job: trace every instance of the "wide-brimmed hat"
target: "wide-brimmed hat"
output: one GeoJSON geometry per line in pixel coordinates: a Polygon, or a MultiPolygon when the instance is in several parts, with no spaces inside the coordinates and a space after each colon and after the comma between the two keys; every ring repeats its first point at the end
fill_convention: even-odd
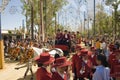
{"type": "Polygon", "coordinates": [[[86,49],[82,49],[81,51],[81,55],[84,56],[88,55],[88,50],[86,49]]]}
{"type": "Polygon", "coordinates": [[[95,47],[90,47],[90,50],[95,51],[96,50],[95,47]]]}
{"type": "Polygon", "coordinates": [[[34,60],[38,63],[45,64],[49,64],[53,63],[55,59],[53,59],[55,58],[51,56],[48,52],[43,52],[45,53],[41,53],[40,56],[34,58],[34,60]]]}
{"type": "Polygon", "coordinates": [[[69,61],[67,61],[66,57],[59,57],[61,58],[57,58],[55,61],[55,65],[54,63],[53,67],[63,67],[70,66],[72,63],[69,61]]]}
{"type": "Polygon", "coordinates": [[[78,45],[74,48],[77,50],[81,50],[82,49],[81,46],[78,45]]]}

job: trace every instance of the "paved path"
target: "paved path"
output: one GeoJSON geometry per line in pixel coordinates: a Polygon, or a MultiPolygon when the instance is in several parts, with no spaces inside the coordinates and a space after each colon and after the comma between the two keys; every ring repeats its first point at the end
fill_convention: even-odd
{"type": "MultiPolygon", "coordinates": [[[[18,69],[20,70],[15,70],[14,68],[22,65],[18,65],[18,62],[12,62],[10,63],[5,63],[5,68],[1,70],[0,71],[0,80],[23,80],[24,72],[25,74],[26,67],[24,68],[18,69]]],[[[33,66],[33,71],[35,74],[36,69],[37,71],[37,66],[33,66]]],[[[26,80],[30,80],[30,72],[29,72],[26,80]]],[[[35,76],[34,75],[34,80],[35,80],[35,76]]]]}

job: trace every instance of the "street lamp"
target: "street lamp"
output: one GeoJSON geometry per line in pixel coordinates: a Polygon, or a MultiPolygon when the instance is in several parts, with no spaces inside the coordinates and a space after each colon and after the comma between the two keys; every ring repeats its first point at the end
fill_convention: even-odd
{"type": "Polygon", "coordinates": [[[96,32],[95,31],[95,17],[96,19],[95,14],[95,9],[96,3],[95,5],[96,1],[94,0],[94,23],[93,30],[93,34],[94,36],[96,32]]]}
{"type": "Polygon", "coordinates": [[[89,17],[88,18],[88,39],[89,37],[89,33],[90,35],[89,31],[90,27],[89,29],[89,24],[92,19],[89,17]]]}

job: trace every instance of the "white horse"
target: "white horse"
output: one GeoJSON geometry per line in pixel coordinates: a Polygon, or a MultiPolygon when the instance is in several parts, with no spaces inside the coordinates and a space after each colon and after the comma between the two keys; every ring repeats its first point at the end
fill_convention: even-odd
{"type": "Polygon", "coordinates": [[[32,47],[34,51],[34,57],[38,56],[45,51],[48,51],[50,55],[54,57],[55,54],[60,54],[58,55],[63,56],[63,51],[61,49],[57,48],[51,49],[52,50],[45,48],[41,48],[41,49],[36,47],[32,47]]]}

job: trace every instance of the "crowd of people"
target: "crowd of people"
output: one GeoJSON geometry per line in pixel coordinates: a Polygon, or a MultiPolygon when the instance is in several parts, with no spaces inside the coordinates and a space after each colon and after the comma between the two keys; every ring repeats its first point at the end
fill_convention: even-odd
{"type": "MultiPolygon", "coordinates": [[[[119,39],[114,42],[114,43],[111,41],[110,40],[108,41],[105,37],[101,38],[97,37],[95,42],[95,40],[94,39],[94,44],[92,39],[88,40],[83,39],[82,41],[80,37],[78,38],[75,37],[78,36],[77,33],[73,32],[74,34],[74,38],[73,36],[72,38],[73,34],[69,32],[66,30],[62,33],[59,29],[56,35],[56,36],[55,44],[58,45],[64,45],[68,46],[69,52],[69,57],[59,56],[59,54],[56,54],[56,56],[52,57],[49,55],[49,52],[44,52],[43,55],[42,53],[38,59],[35,59],[38,65],[38,69],[36,74],[37,80],[44,80],[42,79],[49,80],[120,80],[120,69],[119,71],[120,65],[120,48],[119,50],[120,44],[119,39]],[[71,50],[72,40],[76,41],[75,42],[73,51],[71,50]],[[88,47],[83,47],[79,45],[82,42],[86,45],[84,46],[90,46],[88,47]]],[[[81,35],[80,34],[78,31],[79,35],[81,35]]]]}
{"type": "MultiPolygon", "coordinates": [[[[99,36],[93,39],[92,38],[88,39],[86,38],[82,38],[81,34],[78,32],[68,32],[66,29],[63,33],[60,29],[58,29],[56,35],[54,48],[53,46],[54,49],[57,44],[57,48],[62,45],[61,49],[65,52],[63,49],[64,46],[67,46],[66,50],[67,50],[69,54],[67,56],[63,54],[64,55],[59,55],[57,52],[54,57],[49,54],[49,51],[45,51],[41,53],[38,57],[35,57],[34,60],[38,66],[38,68],[36,72],[36,80],[120,80],[120,39],[116,39],[115,41],[110,40],[109,38],[103,37],[99,37],[99,36]],[[81,43],[85,45],[85,46],[80,45],[81,43]]],[[[5,44],[5,52],[9,53],[11,56],[12,59],[13,57],[16,61],[20,57],[20,62],[24,62],[29,61],[29,59],[33,58],[32,55],[35,53],[33,52],[32,51],[31,46],[35,46],[36,47],[41,48],[41,45],[37,42],[35,41],[33,42],[26,40],[22,41],[17,41],[19,42],[11,41],[10,44],[6,40],[5,44]],[[14,52],[14,48],[15,50],[17,52],[14,52]],[[26,52],[21,52],[21,51],[25,51],[26,52]],[[6,46],[8,46],[10,47],[6,47],[6,46]]]]}
{"type": "Polygon", "coordinates": [[[39,68],[38,69],[36,74],[37,80],[69,80],[116,80],[114,79],[119,80],[120,78],[119,78],[120,76],[119,71],[117,71],[120,67],[119,65],[120,65],[119,61],[120,57],[120,50],[117,50],[110,54],[109,59],[108,61],[106,57],[103,53],[97,54],[95,48],[93,47],[92,46],[90,50],[88,50],[84,48],[79,47],[81,46],[77,46],[75,52],[76,50],[75,54],[70,54],[72,55],[71,58],[67,59],[67,58],[62,56],[52,57],[50,56],[49,52],[45,52],[41,54],[39,58],[35,59],[37,63],[39,68]],[[114,54],[114,59],[113,57],[114,54]],[[115,70],[116,68],[117,70],[115,70]]]}

